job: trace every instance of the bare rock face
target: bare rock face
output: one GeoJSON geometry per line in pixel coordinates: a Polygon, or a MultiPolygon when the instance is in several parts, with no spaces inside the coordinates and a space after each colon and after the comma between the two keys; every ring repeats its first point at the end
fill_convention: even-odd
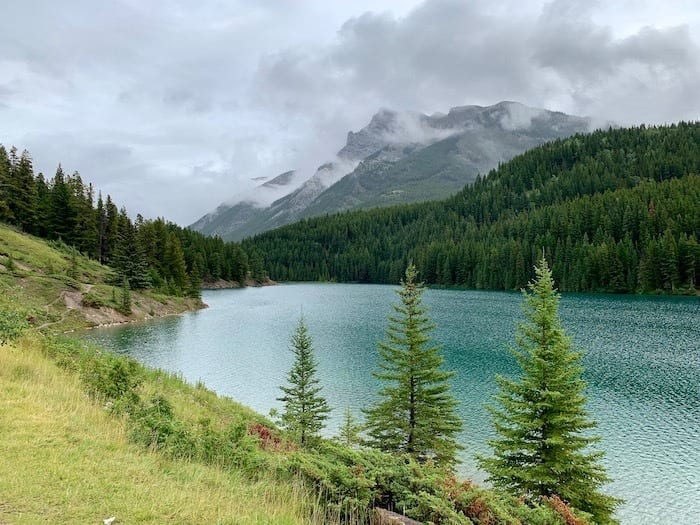
{"type": "Polygon", "coordinates": [[[194,230],[233,241],[306,218],[351,209],[358,209],[444,198],[458,191],[476,178],[526,150],[548,141],[588,131],[591,123],[586,119],[505,101],[491,106],[463,106],[450,109],[447,114],[437,113],[430,116],[413,112],[398,112],[387,109],[380,109],[365,127],[356,132],[350,131],[345,144],[338,152],[335,160],[319,167],[314,174],[300,182],[300,175],[292,170],[258,186],[253,194],[234,205],[223,204],[190,226],[194,230]]]}
{"type": "Polygon", "coordinates": [[[386,138],[395,134],[399,126],[398,117],[398,113],[394,111],[386,109],[380,109],[372,118],[367,126],[357,132],[349,131],[347,135],[346,145],[337,153],[339,158],[358,161],[374,153],[386,145],[387,145],[386,138]]]}

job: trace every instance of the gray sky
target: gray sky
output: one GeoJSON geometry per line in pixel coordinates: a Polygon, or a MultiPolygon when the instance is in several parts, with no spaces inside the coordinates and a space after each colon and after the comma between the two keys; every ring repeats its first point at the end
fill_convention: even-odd
{"type": "Polygon", "coordinates": [[[76,171],[135,215],[162,216],[184,225],[254,186],[251,178],[276,175],[294,167],[311,173],[343,145],[347,131],[362,128],[379,107],[435,112],[466,104],[490,105],[504,99],[625,124],[658,123],[700,119],[700,3],[696,0],[543,1],[391,0],[210,0],[186,1],[100,0],[5,0],[0,21],[0,143],[30,150],[37,170],[51,177],[60,161],[68,172],[76,171]]]}

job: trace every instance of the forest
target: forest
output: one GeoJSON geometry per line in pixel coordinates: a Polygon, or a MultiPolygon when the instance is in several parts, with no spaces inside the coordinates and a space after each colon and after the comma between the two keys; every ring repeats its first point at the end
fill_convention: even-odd
{"type": "Polygon", "coordinates": [[[8,151],[0,144],[0,221],[13,225],[25,232],[47,239],[61,242],[115,270],[115,282],[119,284],[126,278],[131,289],[152,288],[173,295],[198,295],[202,283],[221,279],[242,283],[250,276],[255,279],[263,279],[262,259],[258,256],[246,254],[238,244],[225,242],[218,238],[210,238],[162,219],[146,220],[139,214],[133,221],[124,207],[119,208],[108,194],[105,200],[90,184],[84,183],[78,171],[67,176],[60,165],[52,179],[47,180],[42,173],[35,175],[30,154],[26,150],[19,154],[14,146],[8,151]]]}
{"type": "Polygon", "coordinates": [[[324,281],[396,283],[409,263],[414,262],[427,284],[483,289],[521,289],[534,277],[533,269],[543,250],[561,291],[633,293],[696,293],[700,266],[700,122],[671,125],[600,130],[549,143],[529,151],[496,168],[447,200],[340,214],[309,219],[247,239],[242,244],[245,250],[263,254],[265,268],[272,279],[286,281],[324,281]]]}

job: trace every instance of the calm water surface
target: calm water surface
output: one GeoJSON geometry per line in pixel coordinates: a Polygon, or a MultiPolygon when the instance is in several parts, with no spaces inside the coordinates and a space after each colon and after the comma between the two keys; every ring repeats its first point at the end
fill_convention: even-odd
{"type": "MultiPolygon", "coordinates": [[[[626,500],[618,515],[624,525],[700,524],[700,301],[696,298],[668,298],[577,294],[563,296],[560,313],[565,327],[579,348],[585,350],[585,378],[588,382],[589,411],[598,423],[597,433],[603,438],[599,446],[606,452],[604,463],[614,482],[607,486],[607,491],[626,500]]],[[[266,414],[272,407],[281,408],[276,398],[292,362],[288,341],[302,309],[313,338],[324,392],[334,412],[326,434],[335,434],[346,405],[358,413],[372,402],[378,386],[372,375],[377,363],[376,343],[383,338],[391,303],[397,302],[395,287],[374,285],[293,284],[273,287],[204,292],[206,310],[140,324],[89,331],[88,338],[116,352],[125,353],[150,366],[179,372],[189,381],[203,380],[209,387],[266,414]]],[[[485,442],[493,436],[485,405],[496,391],[494,375],[514,375],[518,370],[506,347],[514,343],[515,324],[521,317],[522,297],[516,293],[443,290],[427,290],[424,298],[436,327],[433,338],[442,345],[448,367],[458,372],[452,381],[466,427],[459,439],[465,447],[459,474],[481,481],[484,477],[472,456],[490,453],[485,442]]]]}

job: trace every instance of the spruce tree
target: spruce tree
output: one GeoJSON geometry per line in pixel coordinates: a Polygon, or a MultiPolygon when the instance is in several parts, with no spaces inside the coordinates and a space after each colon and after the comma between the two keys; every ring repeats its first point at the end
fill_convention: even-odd
{"type": "Polygon", "coordinates": [[[8,203],[10,196],[9,197],[10,175],[12,167],[6,150],[4,146],[0,145],[0,221],[9,222],[14,219],[12,212],[8,203]]]}
{"type": "Polygon", "coordinates": [[[121,302],[120,307],[123,314],[127,315],[131,313],[131,296],[130,291],[129,282],[126,276],[123,276],[122,280],[121,297],[121,302]]]}
{"type": "Polygon", "coordinates": [[[380,371],[373,374],[385,384],[379,393],[380,400],[366,412],[369,444],[387,452],[408,454],[422,463],[432,459],[437,465],[451,468],[456,462],[456,452],[460,447],[454,438],[462,427],[462,422],[456,413],[457,402],[451,393],[449,380],[455,373],[441,369],[444,361],[439,346],[431,344],[428,334],[434,326],[426,315],[427,309],[422,304],[422,284],[416,282],[417,272],[414,264],[409,264],[399,290],[400,304],[392,306],[398,315],[389,317],[389,326],[386,333],[388,341],[379,343],[380,371]]]}
{"type": "Polygon", "coordinates": [[[291,339],[291,349],[295,357],[293,365],[288,376],[288,386],[280,386],[284,395],[277,400],[284,402],[284,410],[281,417],[283,426],[293,434],[302,446],[308,445],[324,426],[330,410],[325,399],[320,393],[322,389],[316,376],[317,367],[312,348],[312,341],[302,316],[299,321],[291,339]]]}
{"type": "Polygon", "coordinates": [[[14,223],[27,232],[34,232],[36,223],[36,216],[37,194],[33,171],[32,160],[28,152],[25,149],[18,160],[16,156],[16,149],[13,148],[10,155],[11,161],[10,177],[8,181],[7,196],[7,205],[11,211],[14,223]]]}
{"type": "Polygon", "coordinates": [[[351,410],[350,407],[346,407],[343,417],[343,421],[339,429],[339,433],[336,440],[347,447],[353,447],[361,442],[360,433],[363,429],[362,425],[358,424],[356,419],[351,410]]]}
{"type": "Polygon", "coordinates": [[[490,475],[489,479],[494,485],[534,503],[543,496],[557,496],[576,509],[589,513],[597,524],[614,523],[613,512],[619,501],[598,491],[609,479],[599,462],[603,454],[585,450],[589,445],[600,440],[586,432],[594,426],[585,409],[585,383],[582,379],[581,353],[573,350],[571,339],[563,332],[558,315],[559,294],[555,290],[551,272],[544,257],[535,268],[535,280],[528,285],[530,293],[525,292],[524,310],[527,321],[519,324],[516,339],[519,350],[513,350],[523,373],[517,381],[498,376],[497,381],[501,389],[495,399],[497,406],[489,406],[498,438],[489,442],[494,452],[494,457],[479,459],[481,465],[490,475]]]}

